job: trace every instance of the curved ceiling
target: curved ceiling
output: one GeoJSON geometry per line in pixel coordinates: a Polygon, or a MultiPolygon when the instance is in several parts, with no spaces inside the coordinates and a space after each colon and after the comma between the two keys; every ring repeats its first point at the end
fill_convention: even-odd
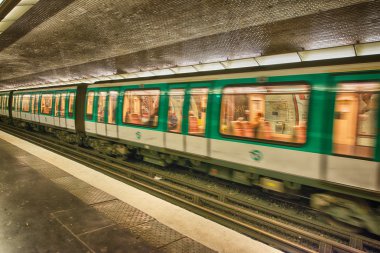
{"type": "Polygon", "coordinates": [[[179,0],[156,1],[150,0],[40,0],[37,4],[0,36],[0,88],[12,87],[50,82],[94,77],[98,76],[156,69],[229,59],[236,59],[254,56],[289,52],[376,41],[380,41],[380,1],[358,0],[329,0],[282,1],[276,0],[265,1],[239,0],[228,1],[212,0],[197,1],[179,0]]]}

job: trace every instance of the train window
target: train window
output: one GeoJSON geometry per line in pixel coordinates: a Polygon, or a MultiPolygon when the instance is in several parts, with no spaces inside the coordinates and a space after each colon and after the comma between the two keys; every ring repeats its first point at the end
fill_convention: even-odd
{"type": "Polygon", "coordinates": [[[189,116],[188,129],[188,133],[193,135],[204,136],[205,132],[206,120],[207,107],[208,93],[208,88],[195,88],[190,91],[191,95],[190,99],[189,116]]]}
{"type": "Polygon", "coordinates": [[[378,110],[380,83],[343,83],[339,85],[335,103],[335,111],[333,135],[333,152],[337,154],[368,158],[374,157],[374,150],[376,143],[376,138],[377,110],[378,110]]]}
{"type": "Polygon", "coordinates": [[[51,94],[43,94],[41,98],[41,111],[40,111],[42,114],[51,115],[52,107],[53,95],[51,94]]]}
{"type": "Polygon", "coordinates": [[[183,89],[172,89],[169,93],[169,100],[168,121],[168,131],[170,132],[181,133],[182,131],[182,114],[184,100],[185,90],[183,89]]]}
{"type": "Polygon", "coordinates": [[[18,102],[17,104],[18,110],[16,111],[21,112],[22,108],[22,95],[19,95],[18,98],[18,102]]]}
{"type": "Polygon", "coordinates": [[[61,95],[60,108],[59,113],[60,111],[60,117],[65,117],[66,100],[66,93],[64,93],[62,94],[61,95]]]}
{"type": "Polygon", "coordinates": [[[14,104],[15,102],[15,108],[14,109],[16,113],[17,111],[18,105],[17,101],[18,103],[18,97],[16,94],[15,99],[14,104]]]}
{"type": "Polygon", "coordinates": [[[71,92],[70,94],[69,92],[69,102],[68,107],[69,105],[68,110],[68,115],[71,119],[73,117],[74,113],[74,105],[75,97],[75,93],[71,92]]]}
{"type": "Polygon", "coordinates": [[[59,116],[59,108],[60,94],[55,94],[55,104],[54,109],[55,107],[54,112],[54,116],[57,117],[59,116]]]}
{"type": "Polygon", "coordinates": [[[94,92],[88,92],[87,97],[86,114],[87,121],[88,120],[92,120],[93,118],[93,111],[94,95],[95,95],[94,92]]]}
{"type": "Polygon", "coordinates": [[[34,114],[38,114],[38,109],[39,105],[40,95],[38,94],[36,94],[36,96],[34,108],[34,114]]]}
{"type": "Polygon", "coordinates": [[[16,101],[16,112],[19,112],[20,110],[20,105],[21,95],[18,95],[16,101]]]}
{"type": "Polygon", "coordinates": [[[107,92],[99,92],[98,103],[97,120],[97,122],[104,123],[105,121],[105,110],[106,104],[107,92]]]}
{"type": "Polygon", "coordinates": [[[23,95],[22,98],[22,112],[29,112],[30,110],[30,95],[23,95]]]}
{"type": "Polygon", "coordinates": [[[34,108],[35,104],[35,95],[33,95],[35,94],[31,95],[31,113],[34,114],[35,112],[34,108]]]}
{"type": "Polygon", "coordinates": [[[141,125],[152,127],[157,127],[158,123],[159,100],[160,90],[155,89],[153,90],[129,90],[125,91],[124,95],[123,108],[123,123],[141,125]]]}
{"type": "Polygon", "coordinates": [[[108,112],[108,124],[115,124],[116,122],[116,114],[117,104],[118,92],[116,91],[110,91],[109,95],[108,112]]]}
{"type": "Polygon", "coordinates": [[[228,87],[223,90],[223,94],[221,107],[220,130],[222,134],[244,138],[267,140],[271,141],[301,144],[306,143],[306,130],[310,88],[306,85],[256,86],[235,87],[228,87]]]}

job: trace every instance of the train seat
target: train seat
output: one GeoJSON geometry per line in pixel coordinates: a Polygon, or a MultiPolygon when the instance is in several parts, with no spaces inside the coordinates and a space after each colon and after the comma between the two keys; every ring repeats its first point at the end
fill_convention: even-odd
{"type": "Polygon", "coordinates": [[[133,113],[129,115],[130,119],[130,123],[135,124],[139,124],[141,123],[141,119],[139,115],[137,113],[133,113]]]}
{"type": "Polygon", "coordinates": [[[189,119],[189,133],[197,133],[199,132],[198,121],[197,117],[193,116],[190,116],[189,119]]]}
{"type": "Polygon", "coordinates": [[[233,130],[233,135],[238,136],[244,136],[244,130],[243,126],[242,121],[233,121],[231,122],[233,130]]]}

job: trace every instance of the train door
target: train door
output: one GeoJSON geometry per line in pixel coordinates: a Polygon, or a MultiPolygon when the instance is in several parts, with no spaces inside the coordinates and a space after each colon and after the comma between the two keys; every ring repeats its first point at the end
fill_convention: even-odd
{"type": "Polygon", "coordinates": [[[27,95],[23,94],[21,95],[20,96],[20,105],[21,103],[20,110],[20,118],[25,120],[26,118],[26,114],[27,110],[26,105],[27,99],[27,95]]]}
{"type": "Polygon", "coordinates": [[[68,96],[67,100],[66,113],[67,111],[66,120],[66,124],[67,128],[75,130],[75,101],[76,93],[73,91],[69,91],[67,95],[68,96]]]}
{"type": "Polygon", "coordinates": [[[11,104],[12,118],[16,118],[15,108],[16,104],[16,100],[17,96],[13,93],[13,97],[12,97],[13,99],[11,100],[11,104]]]}
{"type": "Polygon", "coordinates": [[[30,113],[31,117],[31,121],[35,121],[34,118],[34,114],[35,98],[35,94],[31,94],[31,108],[30,113]]]}
{"type": "Polygon", "coordinates": [[[54,110],[54,125],[59,127],[60,125],[60,114],[59,116],[60,112],[59,110],[60,108],[60,101],[61,93],[57,92],[55,93],[54,110]]]}
{"type": "Polygon", "coordinates": [[[88,133],[96,133],[96,126],[94,113],[95,95],[95,91],[91,90],[88,90],[87,93],[86,98],[85,117],[85,132],[88,133]]]}
{"type": "Polygon", "coordinates": [[[169,98],[168,112],[167,131],[165,135],[165,147],[171,149],[178,151],[185,151],[185,139],[183,126],[184,127],[186,123],[183,121],[187,118],[183,116],[184,108],[185,96],[187,85],[183,84],[184,85],[172,85],[169,90],[168,94],[169,98]]]}
{"type": "Polygon", "coordinates": [[[20,118],[21,118],[22,106],[22,95],[20,94],[18,95],[17,108],[17,117],[20,118]]]}
{"type": "Polygon", "coordinates": [[[334,108],[333,125],[331,130],[332,134],[332,148],[331,155],[327,156],[326,180],[371,189],[379,189],[380,187],[377,177],[380,171],[377,161],[379,161],[379,135],[378,130],[380,126],[378,121],[379,115],[379,96],[380,84],[378,76],[370,74],[358,75],[335,76],[336,90],[334,101],[334,108]]]}
{"type": "Polygon", "coordinates": [[[18,111],[18,109],[19,95],[17,94],[15,95],[14,96],[12,110],[13,110],[13,114],[12,114],[14,118],[19,118],[18,111]]]}
{"type": "Polygon", "coordinates": [[[187,110],[184,114],[187,118],[187,123],[185,129],[186,133],[185,142],[185,151],[191,153],[199,155],[205,156],[209,155],[209,151],[206,127],[207,125],[208,108],[210,103],[209,96],[210,85],[206,83],[201,83],[197,84],[192,84],[189,88],[188,86],[187,95],[188,99],[186,100],[187,104],[187,110]]]}
{"type": "Polygon", "coordinates": [[[66,108],[67,94],[66,92],[62,92],[60,95],[59,108],[59,126],[65,128],[67,128],[66,119],[66,108]]]}
{"type": "Polygon", "coordinates": [[[0,115],[4,115],[4,107],[5,109],[4,104],[5,100],[5,96],[1,95],[0,98],[0,115]]]}
{"type": "Polygon", "coordinates": [[[118,106],[117,108],[118,102],[119,92],[115,90],[110,90],[108,93],[107,102],[107,106],[106,135],[113,138],[117,138],[118,136],[117,118],[118,112],[118,106]]]}
{"type": "Polygon", "coordinates": [[[25,119],[29,121],[33,120],[32,119],[31,116],[32,118],[31,105],[31,94],[28,94],[23,96],[23,110],[25,113],[25,119]]]}
{"type": "Polygon", "coordinates": [[[38,93],[36,95],[35,93],[34,108],[34,118],[36,122],[40,122],[40,114],[39,116],[40,112],[39,110],[40,104],[40,99],[41,95],[38,93]]]}
{"type": "Polygon", "coordinates": [[[0,95],[0,115],[4,115],[3,104],[4,102],[3,101],[5,100],[5,96],[0,95]]]}
{"type": "Polygon", "coordinates": [[[96,122],[96,133],[99,135],[106,135],[106,113],[107,113],[106,109],[107,95],[107,91],[103,90],[98,92],[97,93],[97,98],[96,115],[97,113],[96,122]]]}

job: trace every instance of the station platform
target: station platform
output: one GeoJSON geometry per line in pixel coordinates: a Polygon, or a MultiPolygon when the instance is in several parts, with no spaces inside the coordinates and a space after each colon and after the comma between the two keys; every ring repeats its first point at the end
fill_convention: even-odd
{"type": "Polygon", "coordinates": [[[23,252],[99,252],[103,253],[114,252],[184,252],[188,253],[197,252],[256,252],[261,253],[281,252],[266,245],[165,201],[116,180],[85,166],[11,135],[0,131],[0,252],[14,253],[23,252]]]}

